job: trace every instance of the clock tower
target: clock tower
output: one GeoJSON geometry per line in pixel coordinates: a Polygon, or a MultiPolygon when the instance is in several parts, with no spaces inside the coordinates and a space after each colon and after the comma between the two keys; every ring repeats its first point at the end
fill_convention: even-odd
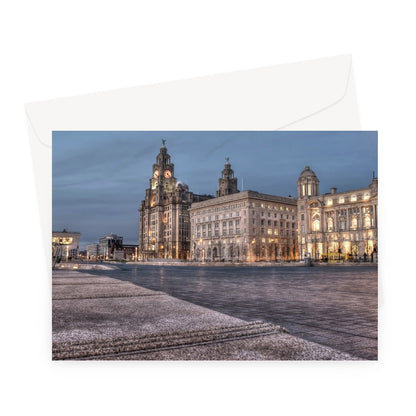
{"type": "Polygon", "coordinates": [[[190,245],[190,232],[189,209],[194,200],[202,200],[208,196],[194,195],[189,189],[187,185],[177,180],[174,176],[174,165],[171,161],[171,157],[167,152],[166,141],[162,139],[162,145],[154,163],[152,167],[152,175],[149,181],[149,187],[145,192],[145,199],[141,202],[139,210],[139,252],[142,260],[159,258],[170,259],[189,259],[190,245]]]}

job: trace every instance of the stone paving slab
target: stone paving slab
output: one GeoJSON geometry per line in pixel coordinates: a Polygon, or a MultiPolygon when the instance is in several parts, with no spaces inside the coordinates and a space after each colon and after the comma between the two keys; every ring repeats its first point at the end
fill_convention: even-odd
{"type": "Polygon", "coordinates": [[[120,297],[151,296],[161,295],[162,293],[139,287],[130,283],[121,283],[117,282],[105,283],[100,282],[99,284],[92,283],[72,284],[63,285],[65,284],[53,285],[52,296],[52,300],[79,299],[96,299],[104,297],[109,297],[113,298],[120,297]]]}
{"type": "Polygon", "coordinates": [[[66,276],[60,271],[52,278],[54,295],[52,317],[52,325],[53,359],[100,359],[201,360],[288,360],[352,360],[352,356],[318,344],[300,339],[286,333],[284,329],[277,325],[261,322],[249,322],[184,301],[125,282],[110,284],[106,281],[98,280],[94,283],[78,282],[86,276],[70,270],[66,276]],[[62,278],[68,278],[67,284],[63,284],[62,278]]]}

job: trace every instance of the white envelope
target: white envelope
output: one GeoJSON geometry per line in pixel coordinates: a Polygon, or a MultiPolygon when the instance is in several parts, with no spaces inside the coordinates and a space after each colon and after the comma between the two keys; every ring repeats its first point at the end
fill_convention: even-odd
{"type": "Polygon", "coordinates": [[[353,78],[352,57],[348,55],[215,75],[84,95],[27,104],[26,109],[37,187],[46,257],[50,263],[51,209],[51,187],[52,131],[57,130],[279,130],[360,130],[360,125],[353,78]]]}

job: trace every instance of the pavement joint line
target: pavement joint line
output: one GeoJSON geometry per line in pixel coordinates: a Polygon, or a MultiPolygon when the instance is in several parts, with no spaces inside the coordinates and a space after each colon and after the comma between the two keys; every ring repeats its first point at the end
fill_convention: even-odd
{"type": "Polygon", "coordinates": [[[148,293],[150,294],[129,295],[117,295],[86,297],[74,297],[54,298],[53,296],[52,300],[82,300],[103,299],[122,298],[143,297],[162,296],[166,296],[166,294],[164,293],[148,293]]]}
{"type": "Polygon", "coordinates": [[[114,282],[110,281],[111,282],[92,282],[74,283],[54,283],[53,281],[53,286],[75,286],[92,285],[96,286],[97,285],[122,285],[122,283],[118,282],[114,282]]]}

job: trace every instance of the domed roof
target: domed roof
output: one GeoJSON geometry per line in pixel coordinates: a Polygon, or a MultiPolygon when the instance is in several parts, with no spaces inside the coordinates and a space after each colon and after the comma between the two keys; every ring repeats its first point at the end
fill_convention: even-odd
{"type": "Polygon", "coordinates": [[[315,177],[316,179],[316,174],[311,170],[309,166],[306,166],[305,168],[300,175],[299,179],[300,178],[305,177],[315,177]]]}

